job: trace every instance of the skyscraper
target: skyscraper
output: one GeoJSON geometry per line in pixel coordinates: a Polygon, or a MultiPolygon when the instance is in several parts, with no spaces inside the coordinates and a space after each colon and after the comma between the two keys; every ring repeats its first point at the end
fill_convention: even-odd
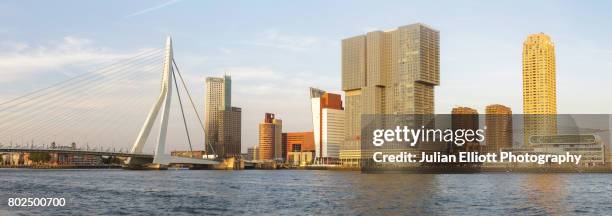
{"type": "Polygon", "coordinates": [[[310,88],[314,135],[315,159],[319,162],[332,162],[338,160],[340,147],[344,140],[344,119],[345,115],[343,106],[341,96],[337,94],[327,93],[326,92],[315,88],[310,88]]]}
{"type": "Polygon", "coordinates": [[[237,157],[241,156],[241,108],[236,107],[232,107],[228,110],[223,110],[219,112],[221,116],[219,126],[219,146],[216,150],[218,155],[222,157],[237,157]]]}
{"type": "Polygon", "coordinates": [[[434,114],[434,86],[439,85],[439,31],[420,23],[417,23],[386,31],[376,31],[342,40],[342,89],[345,93],[345,141],[341,149],[340,157],[343,161],[353,161],[360,158],[359,145],[361,134],[361,114],[434,114]]]}
{"type": "Polygon", "coordinates": [[[557,112],[556,101],[556,76],[555,47],[550,37],[543,33],[529,35],[523,44],[523,112],[525,116],[524,120],[525,144],[528,145],[528,140],[531,135],[551,135],[556,134],[557,130],[556,116],[557,112]]]}
{"type": "Polygon", "coordinates": [[[486,144],[482,151],[491,153],[498,152],[503,148],[513,148],[513,129],[512,112],[510,108],[502,105],[496,104],[486,106],[486,110],[485,123],[486,127],[485,138],[486,144]]]}
{"type": "Polygon", "coordinates": [[[259,133],[258,160],[283,160],[282,145],[282,121],[275,118],[274,114],[270,113],[266,113],[265,117],[263,122],[259,124],[259,133]]]}
{"type": "Polygon", "coordinates": [[[211,77],[206,78],[205,113],[205,147],[208,154],[216,153],[220,157],[228,157],[240,155],[241,135],[241,108],[231,106],[231,77],[226,74],[223,78],[211,77]]]}
{"type": "MultiPolygon", "coordinates": [[[[469,107],[456,107],[452,109],[451,116],[451,126],[453,131],[462,130],[471,130],[475,132],[479,129],[479,116],[477,110],[469,107]]],[[[452,153],[456,153],[459,151],[480,151],[480,145],[477,140],[471,142],[467,141],[461,146],[451,145],[452,153]]]]}

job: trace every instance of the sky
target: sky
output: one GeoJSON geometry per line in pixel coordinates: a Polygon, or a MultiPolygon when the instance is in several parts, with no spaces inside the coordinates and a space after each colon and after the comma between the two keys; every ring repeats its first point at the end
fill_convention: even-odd
{"type": "Polygon", "coordinates": [[[528,34],[543,32],[551,36],[556,46],[558,113],[612,113],[612,86],[612,30],[609,26],[612,16],[608,9],[612,7],[612,3],[604,1],[325,1],[196,1],[181,0],[143,1],[0,1],[0,102],[79,74],[79,69],[115,58],[132,55],[146,49],[162,48],[165,36],[172,36],[174,43],[174,55],[200,108],[203,103],[205,77],[229,74],[233,80],[233,106],[242,107],[242,141],[243,151],[257,143],[258,126],[267,111],[273,113],[283,120],[283,130],[288,131],[312,131],[308,91],[308,87],[314,86],[331,92],[340,93],[340,40],[370,31],[390,29],[418,22],[424,23],[440,31],[440,85],[435,88],[435,113],[449,113],[454,106],[470,106],[483,113],[486,105],[495,103],[510,106],[514,113],[522,113],[522,80],[521,61],[522,43],[528,34]]]}

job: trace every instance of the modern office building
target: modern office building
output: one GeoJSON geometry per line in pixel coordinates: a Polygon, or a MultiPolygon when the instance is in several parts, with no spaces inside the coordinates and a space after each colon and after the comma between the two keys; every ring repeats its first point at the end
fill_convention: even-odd
{"type": "MultiPolygon", "coordinates": [[[[475,132],[479,129],[479,116],[477,110],[469,107],[456,107],[452,109],[451,116],[451,126],[453,131],[462,130],[471,130],[475,132]]],[[[471,141],[473,142],[466,141],[462,146],[458,146],[454,144],[451,147],[452,153],[456,153],[460,151],[480,151],[480,143],[477,141],[471,141]]]]}
{"type": "Polygon", "coordinates": [[[523,100],[524,126],[524,143],[528,144],[529,137],[535,135],[555,135],[557,132],[557,124],[556,116],[557,112],[556,101],[556,76],[555,47],[550,37],[543,33],[529,35],[523,44],[523,100]]]}
{"type": "Polygon", "coordinates": [[[254,147],[249,147],[247,150],[247,160],[258,160],[258,146],[252,146],[254,147]]]}
{"type": "MultiPolygon", "coordinates": [[[[315,152],[314,132],[288,132],[282,134],[282,140],[285,151],[283,155],[286,162],[293,163],[297,162],[298,164],[305,163],[311,163],[313,160],[305,160],[309,158],[300,153],[308,152],[313,153],[315,152]]],[[[312,159],[312,154],[310,154],[310,159],[312,159]]]]}
{"type": "Polygon", "coordinates": [[[337,94],[327,93],[326,92],[315,88],[311,88],[310,93],[313,122],[315,155],[315,160],[319,163],[335,163],[339,158],[340,147],[344,140],[344,124],[345,114],[343,109],[341,96],[337,94]]]}
{"type": "Polygon", "coordinates": [[[205,117],[204,121],[205,129],[205,140],[206,148],[208,152],[214,152],[209,148],[217,146],[219,142],[218,138],[220,117],[219,112],[231,106],[228,95],[231,95],[231,90],[227,84],[231,83],[231,79],[225,79],[226,77],[221,78],[213,77],[207,77],[206,80],[205,105],[204,109],[205,117]]]}
{"type": "Polygon", "coordinates": [[[362,114],[434,114],[434,86],[439,85],[439,31],[420,23],[416,23],[391,30],[383,31],[376,31],[342,40],[342,89],[345,93],[345,139],[340,151],[340,157],[344,164],[355,165],[361,157],[360,149],[361,121],[362,114]]]}
{"type": "Polygon", "coordinates": [[[489,153],[499,152],[503,148],[513,148],[513,129],[512,112],[510,108],[503,105],[497,104],[488,105],[485,110],[485,124],[486,128],[485,135],[485,139],[486,145],[483,146],[483,151],[489,153]]]}
{"type": "Polygon", "coordinates": [[[274,114],[270,113],[265,114],[264,122],[259,124],[259,137],[258,156],[258,160],[283,160],[282,145],[282,122],[280,119],[276,119],[274,114]]]}
{"type": "Polygon", "coordinates": [[[225,157],[241,157],[241,115],[242,113],[241,108],[236,107],[232,107],[228,110],[223,110],[219,112],[221,116],[219,126],[219,146],[216,150],[218,155],[225,157]]]}
{"type": "Polygon", "coordinates": [[[239,156],[241,152],[241,108],[231,106],[231,77],[225,74],[223,78],[213,77],[206,77],[205,109],[205,117],[204,121],[205,131],[205,147],[207,154],[215,154],[222,158],[239,156]]]}

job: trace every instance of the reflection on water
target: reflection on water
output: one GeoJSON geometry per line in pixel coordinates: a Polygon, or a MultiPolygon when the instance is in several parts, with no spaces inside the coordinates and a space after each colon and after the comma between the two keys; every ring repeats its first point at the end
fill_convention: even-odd
{"type": "Polygon", "coordinates": [[[395,174],[363,174],[354,181],[351,181],[350,191],[353,191],[350,199],[343,199],[343,206],[347,206],[352,209],[351,213],[366,213],[371,214],[380,213],[384,215],[393,215],[411,213],[411,214],[426,215],[434,213],[427,207],[435,202],[432,195],[436,193],[435,175],[417,175],[395,174]]]}
{"type": "Polygon", "coordinates": [[[612,193],[611,174],[521,174],[499,173],[464,174],[362,174],[358,172],[281,170],[277,171],[255,170],[237,171],[153,171],[93,170],[0,170],[0,215],[11,214],[105,214],[110,215],[135,214],[155,215],[172,213],[180,215],[194,214],[251,215],[328,215],[332,214],[353,215],[459,215],[472,214],[489,215],[493,214],[514,215],[570,215],[577,214],[612,215],[612,207],[609,203],[612,193]],[[67,208],[18,208],[5,206],[9,197],[63,197],[67,199],[67,208]]]}
{"type": "Polygon", "coordinates": [[[541,174],[537,175],[528,175],[522,183],[527,190],[525,191],[528,196],[528,200],[533,204],[541,208],[544,213],[550,215],[563,215],[569,212],[572,212],[572,206],[564,202],[567,195],[567,188],[563,176],[555,174],[541,174]]]}

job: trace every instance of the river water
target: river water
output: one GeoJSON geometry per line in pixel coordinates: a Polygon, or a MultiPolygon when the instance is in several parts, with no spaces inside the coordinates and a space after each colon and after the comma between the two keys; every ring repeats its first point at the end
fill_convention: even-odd
{"type": "Polygon", "coordinates": [[[612,215],[612,174],[529,174],[507,173],[457,174],[363,174],[359,172],[339,171],[281,170],[214,171],[208,170],[129,171],[123,170],[52,170],[0,169],[0,215],[30,215],[34,214],[55,215],[169,215],[245,215],[450,215],[491,215],[496,214],[509,215],[612,215]],[[54,197],[66,199],[66,207],[8,207],[7,200],[12,197],[54,197]]]}

